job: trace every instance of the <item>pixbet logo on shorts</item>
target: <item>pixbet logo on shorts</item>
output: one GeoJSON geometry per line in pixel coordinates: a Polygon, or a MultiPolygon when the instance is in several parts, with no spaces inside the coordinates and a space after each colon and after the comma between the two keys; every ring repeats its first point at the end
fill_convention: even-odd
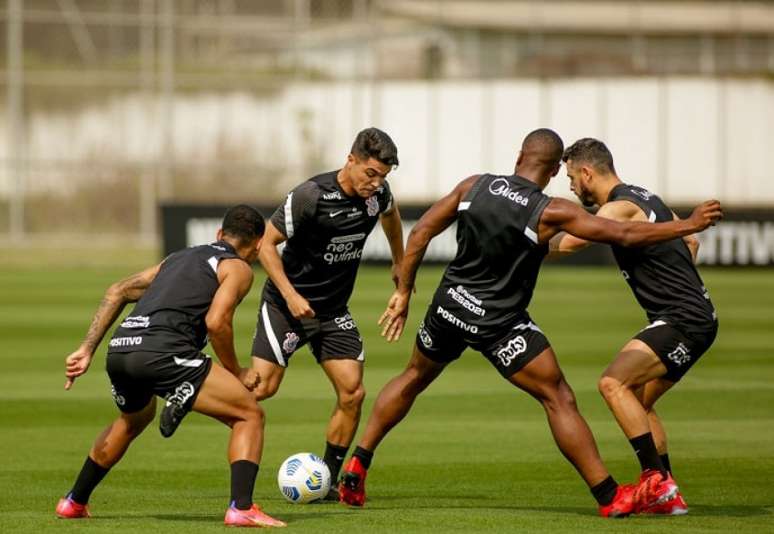
{"type": "Polygon", "coordinates": [[[176,387],[175,392],[166,398],[168,404],[175,404],[182,407],[195,393],[195,387],[189,382],[185,381],[176,387]]]}
{"type": "Polygon", "coordinates": [[[691,357],[688,348],[681,341],[676,348],[671,352],[667,356],[667,358],[674,362],[677,366],[681,366],[690,361],[691,357]]]}
{"type": "Polygon", "coordinates": [[[499,358],[503,366],[508,367],[518,356],[526,351],[527,347],[527,343],[523,336],[517,336],[510,340],[505,346],[496,352],[497,357],[499,358]]]}

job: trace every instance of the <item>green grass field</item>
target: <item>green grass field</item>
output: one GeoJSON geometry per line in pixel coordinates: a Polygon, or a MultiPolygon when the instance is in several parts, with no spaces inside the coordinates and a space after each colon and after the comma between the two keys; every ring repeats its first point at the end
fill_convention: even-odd
{"type": "MultiPolygon", "coordinates": [[[[595,504],[585,485],[555,447],[539,404],[501,379],[483,358],[469,351],[432,385],[378,450],[369,477],[369,501],[363,510],[350,510],[337,504],[287,505],[276,487],[276,470],[286,455],[305,450],[322,453],[326,422],[333,405],[332,389],[305,348],[294,357],[279,394],[263,404],[267,414],[266,443],[255,498],[267,511],[289,522],[288,532],[458,532],[491,531],[556,532],[640,530],[646,532],[773,531],[774,522],[774,271],[706,270],[703,274],[720,314],[721,330],[713,349],[660,405],[670,440],[671,464],[692,511],[685,517],[636,517],[615,521],[595,517],[595,504]]],[[[116,267],[108,262],[79,267],[33,268],[21,265],[0,265],[0,434],[0,532],[84,531],[161,532],[211,532],[220,530],[228,496],[227,429],[195,413],[170,441],[162,439],[154,423],[92,496],[92,521],[68,522],[55,519],[53,509],[58,498],[69,489],[94,437],[117,413],[110,398],[102,351],[90,372],[65,393],[62,359],[79,344],[105,286],[141,266],[145,256],[126,258],[132,267],[116,267]]],[[[613,269],[545,268],[530,313],[550,338],[611,472],[621,481],[632,481],[640,471],[630,447],[596,391],[596,379],[618,348],[645,323],[620,275],[613,269]]],[[[441,272],[436,268],[422,268],[407,335],[396,345],[381,342],[375,323],[390,292],[385,268],[362,268],[351,307],[366,342],[366,386],[369,393],[364,418],[381,386],[406,364],[414,333],[441,272]]],[[[258,273],[256,286],[236,316],[237,348],[247,362],[263,275],[258,273]]]]}

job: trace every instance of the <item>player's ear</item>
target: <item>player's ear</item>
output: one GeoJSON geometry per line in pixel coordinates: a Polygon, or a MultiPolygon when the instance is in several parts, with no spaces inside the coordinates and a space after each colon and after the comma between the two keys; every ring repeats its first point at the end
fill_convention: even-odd
{"type": "Polygon", "coordinates": [[[217,241],[221,241],[223,240],[223,236],[224,234],[222,228],[219,228],[216,235],[216,239],[217,241]]]}
{"type": "Polygon", "coordinates": [[[351,153],[347,156],[347,165],[350,166],[354,164],[355,164],[356,160],[355,156],[351,153]]]}
{"type": "Polygon", "coordinates": [[[522,163],[523,157],[523,152],[521,151],[519,151],[516,162],[517,167],[518,166],[522,163]]]}

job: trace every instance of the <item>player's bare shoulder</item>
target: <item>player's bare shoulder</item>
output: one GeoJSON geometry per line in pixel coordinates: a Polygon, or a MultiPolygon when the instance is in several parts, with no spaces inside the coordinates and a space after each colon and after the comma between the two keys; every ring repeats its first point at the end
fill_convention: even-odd
{"type": "Polygon", "coordinates": [[[622,222],[627,221],[647,221],[648,217],[638,205],[631,201],[624,199],[608,202],[601,206],[595,215],[605,218],[622,222]]]}
{"type": "Polygon", "coordinates": [[[225,258],[220,261],[218,267],[217,272],[219,283],[223,284],[227,277],[240,285],[252,283],[254,275],[252,268],[248,263],[240,258],[225,258]]]}

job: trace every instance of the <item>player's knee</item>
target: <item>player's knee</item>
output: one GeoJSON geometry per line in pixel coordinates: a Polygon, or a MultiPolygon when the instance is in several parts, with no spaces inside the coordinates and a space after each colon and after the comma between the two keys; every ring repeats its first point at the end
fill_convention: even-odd
{"type": "Polygon", "coordinates": [[[603,375],[598,382],[598,389],[600,393],[605,399],[609,399],[617,397],[626,386],[617,378],[607,375],[603,375]]]}
{"type": "Polygon", "coordinates": [[[410,365],[404,372],[407,384],[407,389],[408,389],[415,394],[418,394],[425,390],[432,382],[434,377],[428,373],[424,372],[418,367],[414,365],[410,365]]]}
{"type": "Polygon", "coordinates": [[[122,429],[129,439],[133,439],[140,435],[144,430],[153,420],[155,416],[155,411],[144,410],[145,411],[126,417],[122,417],[122,423],[123,421],[122,429]]]}
{"type": "Polygon", "coordinates": [[[542,398],[542,403],[547,410],[560,411],[572,410],[577,411],[577,406],[574,393],[568,383],[562,378],[543,391],[542,398]]]}
{"type": "Polygon", "coordinates": [[[265,424],[265,413],[261,406],[256,402],[251,399],[243,404],[245,405],[241,407],[241,411],[240,418],[245,421],[256,427],[256,428],[263,429],[265,424]]]}
{"type": "Polygon", "coordinates": [[[366,395],[365,389],[362,384],[352,390],[339,392],[338,401],[340,408],[345,411],[356,412],[360,410],[366,395]]]}

